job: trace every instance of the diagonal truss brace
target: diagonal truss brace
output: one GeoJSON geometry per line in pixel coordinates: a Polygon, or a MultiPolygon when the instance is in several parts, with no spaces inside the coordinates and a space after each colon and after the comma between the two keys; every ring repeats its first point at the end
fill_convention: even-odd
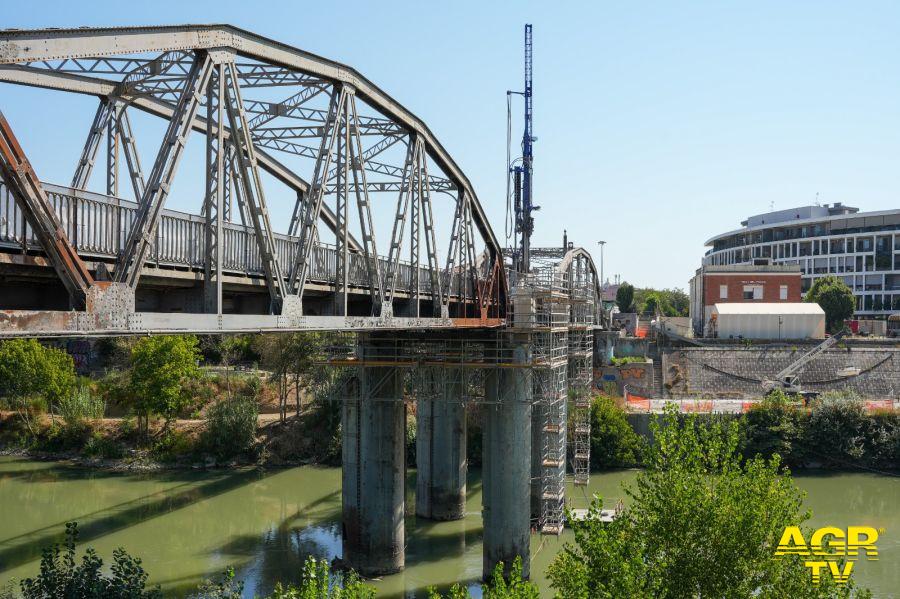
{"type": "Polygon", "coordinates": [[[281,311],[287,293],[279,262],[277,258],[274,236],[262,186],[255,150],[243,106],[237,72],[233,62],[226,62],[220,66],[220,77],[225,77],[227,81],[224,91],[225,104],[234,146],[235,184],[253,226],[274,312],[281,311]]]}
{"type": "Polygon", "coordinates": [[[137,210],[128,239],[117,261],[115,271],[115,281],[124,283],[136,289],[144,262],[151,246],[160,217],[201,101],[212,71],[212,62],[208,53],[200,52],[196,57],[187,78],[184,91],[176,106],[137,210]]]}
{"type": "Polygon", "coordinates": [[[30,163],[25,155],[5,117],[0,111],[0,174],[14,197],[18,202],[24,215],[70,295],[76,308],[85,307],[89,288],[94,285],[94,280],[71,244],[30,163]]]}

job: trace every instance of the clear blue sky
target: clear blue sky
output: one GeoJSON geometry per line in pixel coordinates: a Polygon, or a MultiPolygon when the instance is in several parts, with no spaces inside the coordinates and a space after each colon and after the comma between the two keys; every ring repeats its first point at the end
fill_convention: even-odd
{"type": "MultiPolygon", "coordinates": [[[[522,24],[535,24],[535,201],[544,207],[538,215],[535,245],[559,244],[564,227],[577,244],[591,247],[606,239],[606,270],[639,285],[684,287],[700,260],[705,238],[736,227],[749,214],[810,203],[839,201],[868,210],[895,208],[900,178],[900,4],[892,2],[520,2],[229,2],[21,2],[4,5],[1,27],[200,23],[227,22],[354,66],[426,121],[472,180],[499,236],[504,234],[506,90],[522,88],[522,24]]],[[[60,95],[3,86],[0,101],[44,179],[65,182],[70,178],[95,103],[84,98],[71,110],[55,103],[60,95]]],[[[518,119],[513,136],[522,135],[518,119]]]]}

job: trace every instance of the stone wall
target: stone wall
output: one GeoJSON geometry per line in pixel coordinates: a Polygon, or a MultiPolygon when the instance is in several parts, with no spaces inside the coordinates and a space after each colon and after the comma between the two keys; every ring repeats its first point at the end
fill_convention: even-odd
{"type": "Polygon", "coordinates": [[[653,362],[631,363],[620,366],[602,366],[594,369],[594,385],[596,390],[603,391],[606,384],[614,384],[619,395],[623,395],[624,387],[628,387],[629,392],[644,396],[655,395],[654,391],[655,387],[653,362]]]}
{"type": "MultiPolygon", "coordinates": [[[[747,347],[683,348],[669,350],[662,355],[663,381],[670,397],[701,396],[713,398],[731,398],[761,395],[762,381],[773,378],[775,374],[801,357],[810,347],[780,347],[774,348],[747,347]]],[[[818,356],[798,373],[803,388],[813,391],[850,389],[867,398],[880,399],[900,397],[900,347],[896,346],[878,347],[851,347],[829,350],[818,356]],[[860,374],[856,376],[841,376],[840,371],[848,367],[860,368],[860,374]]]]}

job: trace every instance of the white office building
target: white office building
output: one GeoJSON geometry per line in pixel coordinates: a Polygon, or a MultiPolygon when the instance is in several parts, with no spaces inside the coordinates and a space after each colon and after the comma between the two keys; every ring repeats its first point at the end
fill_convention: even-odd
{"type": "Polygon", "coordinates": [[[861,212],[855,208],[836,203],[831,206],[807,206],[752,216],[742,223],[742,228],[718,235],[708,240],[705,245],[710,246],[703,259],[704,265],[782,264],[799,265],[801,272],[803,293],[808,290],[817,277],[835,275],[842,278],[856,295],[858,316],[881,316],[900,311],[900,210],[861,212]]]}

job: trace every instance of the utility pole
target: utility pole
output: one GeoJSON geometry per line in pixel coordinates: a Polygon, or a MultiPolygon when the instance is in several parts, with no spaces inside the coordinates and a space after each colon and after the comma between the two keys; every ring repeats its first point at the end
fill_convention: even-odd
{"type": "Polygon", "coordinates": [[[600,247],[600,278],[601,280],[600,282],[601,292],[604,288],[605,283],[604,274],[604,247],[607,242],[602,240],[597,242],[600,247]]]}

